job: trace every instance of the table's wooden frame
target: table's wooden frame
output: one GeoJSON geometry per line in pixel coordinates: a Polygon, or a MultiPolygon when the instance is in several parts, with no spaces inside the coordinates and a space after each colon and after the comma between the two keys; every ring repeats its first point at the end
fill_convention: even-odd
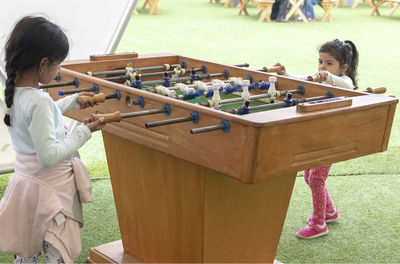
{"type": "MultiPolygon", "coordinates": [[[[114,83],[84,74],[88,71],[92,72],[123,68],[129,63],[134,67],[141,67],[179,63],[184,60],[189,67],[207,66],[209,74],[229,70],[231,76],[244,77],[250,73],[255,80],[267,80],[272,74],[175,55],[147,55],[137,58],[100,61],[65,62],[60,71],[61,82],[68,82],[75,78],[79,80],[79,88],[90,87],[96,82],[101,92],[110,94],[117,89],[121,95],[120,101],[110,100],[93,108],[69,111],[66,115],[80,121],[95,111],[107,113],[117,110],[123,113],[141,110],[138,106],[125,104],[128,96],[134,99],[141,95],[146,102],[144,110],[155,109],[168,102],[172,110],[170,118],[185,116],[192,111],[199,112],[200,122],[195,125],[191,122],[149,129],[144,128],[143,123],[167,118],[161,114],[126,119],[121,122],[107,124],[103,130],[103,136],[116,206],[124,252],[144,262],[244,262],[273,263],[297,171],[387,150],[397,99],[277,76],[279,89],[296,89],[300,84],[305,87],[307,97],[319,96],[329,91],[337,97],[344,96],[351,97],[353,105],[313,112],[298,112],[292,107],[240,116],[233,115],[114,83]],[[189,133],[190,128],[219,124],[224,118],[232,124],[229,132],[218,131],[195,135],[189,133]]],[[[89,260],[112,261],[113,252],[100,252],[94,249],[89,260]]],[[[47,90],[54,99],[58,99],[58,87],[47,90]]]]}

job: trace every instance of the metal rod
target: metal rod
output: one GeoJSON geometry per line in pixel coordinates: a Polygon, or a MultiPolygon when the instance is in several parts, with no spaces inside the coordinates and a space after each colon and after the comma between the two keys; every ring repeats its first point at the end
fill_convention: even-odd
{"type": "Polygon", "coordinates": [[[71,90],[59,91],[59,95],[64,95],[78,93],[83,92],[87,92],[94,91],[97,89],[94,87],[89,88],[75,89],[71,90]]]}
{"type": "Polygon", "coordinates": [[[228,126],[225,124],[220,124],[218,125],[210,126],[199,128],[194,128],[190,130],[191,135],[192,134],[195,134],[207,132],[218,130],[223,130],[228,126]]]}
{"type": "Polygon", "coordinates": [[[74,80],[70,82],[67,82],[53,83],[40,85],[40,89],[55,88],[65,86],[74,85],[75,87],[79,86],[77,85],[78,83],[76,79],[74,79],[74,80]]]}
{"type": "MultiPolygon", "coordinates": [[[[226,75],[224,74],[226,73],[216,73],[214,74],[209,74],[197,75],[197,78],[200,79],[209,79],[213,77],[222,76],[226,75]]],[[[168,79],[171,83],[184,82],[192,79],[191,75],[187,77],[173,78],[168,79]]],[[[166,81],[164,80],[153,80],[149,81],[144,81],[140,84],[144,85],[148,85],[164,83],[166,81]]]]}
{"type": "Polygon", "coordinates": [[[117,98],[118,96],[118,94],[116,93],[112,93],[114,94],[107,95],[106,94],[105,99],[117,98]]]}
{"type": "Polygon", "coordinates": [[[121,114],[121,118],[125,118],[141,116],[155,114],[159,113],[163,113],[165,110],[162,108],[158,109],[155,109],[140,111],[128,113],[123,113],[121,114]]]}
{"type": "Polygon", "coordinates": [[[104,80],[113,81],[124,81],[128,79],[129,77],[127,78],[126,76],[123,75],[119,76],[109,77],[103,78],[104,80]]]}
{"type": "Polygon", "coordinates": [[[171,119],[159,121],[150,122],[145,124],[146,127],[148,128],[153,127],[166,125],[179,123],[184,122],[191,121],[195,119],[195,116],[191,115],[192,116],[177,118],[171,119]]]}
{"type": "MultiPolygon", "coordinates": [[[[163,72],[157,72],[141,74],[139,75],[141,79],[142,78],[156,76],[162,76],[166,74],[170,75],[175,73],[175,71],[167,71],[163,72]]],[[[185,69],[185,72],[186,70],[185,74],[191,73],[193,71],[198,72],[203,70],[203,68],[196,68],[192,69],[189,69],[191,70],[185,69]]]]}
{"type": "MultiPolygon", "coordinates": [[[[279,107],[284,107],[288,104],[285,102],[280,102],[278,103],[268,104],[256,106],[250,107],[249,111],[264,109],[279,107]]],[[[318,100],[330,98],[329,94],[324,96],[322,96],[307,98],[303,98],[297,99],[298,103],[313,101],[318,100]]]]}
{"type": "MultiPolygon", "coordinates": [[[[226,104],[235,102],[239,102],[245,100],[241,97],[236,97],[238,98],[233,98],[229,99],[221,100],[220,104],[226,104]]],[[[271,95],[267,93],[266,94],[262,94],[250,96],[249,100],[254,100],[258,99],[267,98],[271,97],[271,95]]],[[[290,91],[285,90],[283,91],[281,91],[281,96],[285,96],[287,93],[291,93],[293,94],[298,93],[298,90],[288,90],[290,91]]]]}
{"type": "MultiPolygon", "coordinates": [[[[128,71],[126,69],[122,69],[120,70],[115,70],[99,72],[93,72],[89,75],[95,76],[104,75],[113,75],[124,74],[128,71]]],[[[167,70],[167,69],[164,64],[160,66],[154,66],[138,68],[133,68],[132,71],[143,71],[160,70],[167,70]]],[[[172,63],[171,68],[173,67],[182,66],[179,64],[173,64],[172,63]]]]}

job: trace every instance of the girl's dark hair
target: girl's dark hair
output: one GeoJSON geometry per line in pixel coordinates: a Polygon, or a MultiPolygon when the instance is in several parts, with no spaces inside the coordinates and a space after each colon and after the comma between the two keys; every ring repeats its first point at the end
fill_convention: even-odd
{"type": "Polygon", "coordinates": [[[354,89],[358,89],[357,79],[356,78],[357,76],[358,58],[359,57],[357,49],[354,43],[348,40],[342,41],[335,39],[335,40],[328,42],[324,44],[320,47],[319,52],[329,53],[332,56],[339,61],[341,67],[344,64],[348,64],[347,71],[344,73],[348,76],[353,80],[354,89]]]}
{"type": "MultiPolygon", "coordinates": [[[[69,51],[69,44],[68,39],[61,29],[56,25],[43,17],[26,16],[17,22],[10,35],[5,47],[5,68],[7,75],[5,94],[5,100],[7,108],[11,108],[13,101],[16,77],[25,71],[33,68],[39,70],[40,63],[43,58],[48,58],[50,63],[57,62],[62,62],[66,57],[69,51]]],[[[5,113],[4,122],[7,126],[11,126],[10,114],[5,113]]]]}

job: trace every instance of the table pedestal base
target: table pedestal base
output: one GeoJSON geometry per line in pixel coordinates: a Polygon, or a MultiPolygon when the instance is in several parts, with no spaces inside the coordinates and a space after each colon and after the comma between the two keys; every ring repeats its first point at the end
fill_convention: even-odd
{"type": "MultiPolygon", "coordinates": [[[[87,259],[87,263],[144,263],[136,258],[124,252],[121,239],[117,241],[111,242],[106,244],[95,247],[90,250],[90,255],[87,259]]],[[[275,259],[273,264],[283,264],[275,259]]]]}

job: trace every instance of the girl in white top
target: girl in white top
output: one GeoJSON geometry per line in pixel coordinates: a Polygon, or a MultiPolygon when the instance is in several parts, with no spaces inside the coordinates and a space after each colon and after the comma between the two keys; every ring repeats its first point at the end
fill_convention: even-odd
{"type": "Polygon", "coordinates": [[[316,73],[302,77],[292,75],[286,71],[285,66],[279,63],[273,65],[279,67],[277,74],[292,78],[310,81],[314,80],[339,87],[350,89],[356,89],[358,88],[356,79],[358,63],[358,53],[356,47],[352,42],[347,40],[343,42],[337,39],[326,43],[319,48],[319,59],[318,70],[316,73]]]}
{"type": "MultiPolygon", "coordinates": [[[[279,63],[275,65],[279,67],[277,74],[305,80],[315,80],[340,87],[350,89],[358,89],[356,80],[358,61],[358,52],[354,44],[350,41],[341,41],[336,39],[322,45],[319,50],[319,59],[318,72],[307,77],[299,77],[293,76],[286,72],[285,66],[279,63]]],[[[316,168],[306,170],[304,174],[304,179],[309,186],[312,192],[313,210],[312,217],[308,218],[308,222],[307,226],[297,232],[295,235],[301,238],[310,239],[325,235],[329,232],[326,223],[335,221],[339,218],[339,214],[334,206],[327,190],[325,184],[331,165],[327,165],[316,168]]]]}
{"type": "Polygon", "coordinates": [[[7,77],[5,93],[6,113],[4,121],[8,127],[16,154],[15,173],[9,182],[3,198],[0,202],[0,252],[15,254],[14,263],[37,263],[42,247],[45,254],[45,263],[57,263],[72,262],[75,257],[79,256],[81,248],[80,229],[83,223],[81,202],[90,201],[90,185],[88,189],[89,195],[78,193],[80,179],[88,177],[86,169],[78,159],[72,156],[91,137],[91,133],[102,128],[104,119],[96,121],[91,118],[85,119],[85,124],[80,126],[67,136],[62,114],[70,110],[95,105],[90,99],[80,104],[76,101],[79,95],[93,95],[93,93],[82,93],[73,95],[54,102],[50,96],[39,89],[39,83],[47,84],[55,78],[61,63],[67,56],[69,49],[68,39],[59,27],[43,17],[28,17],[21,19],[15,26],[6,44],[5,55],[7,77]]]}

